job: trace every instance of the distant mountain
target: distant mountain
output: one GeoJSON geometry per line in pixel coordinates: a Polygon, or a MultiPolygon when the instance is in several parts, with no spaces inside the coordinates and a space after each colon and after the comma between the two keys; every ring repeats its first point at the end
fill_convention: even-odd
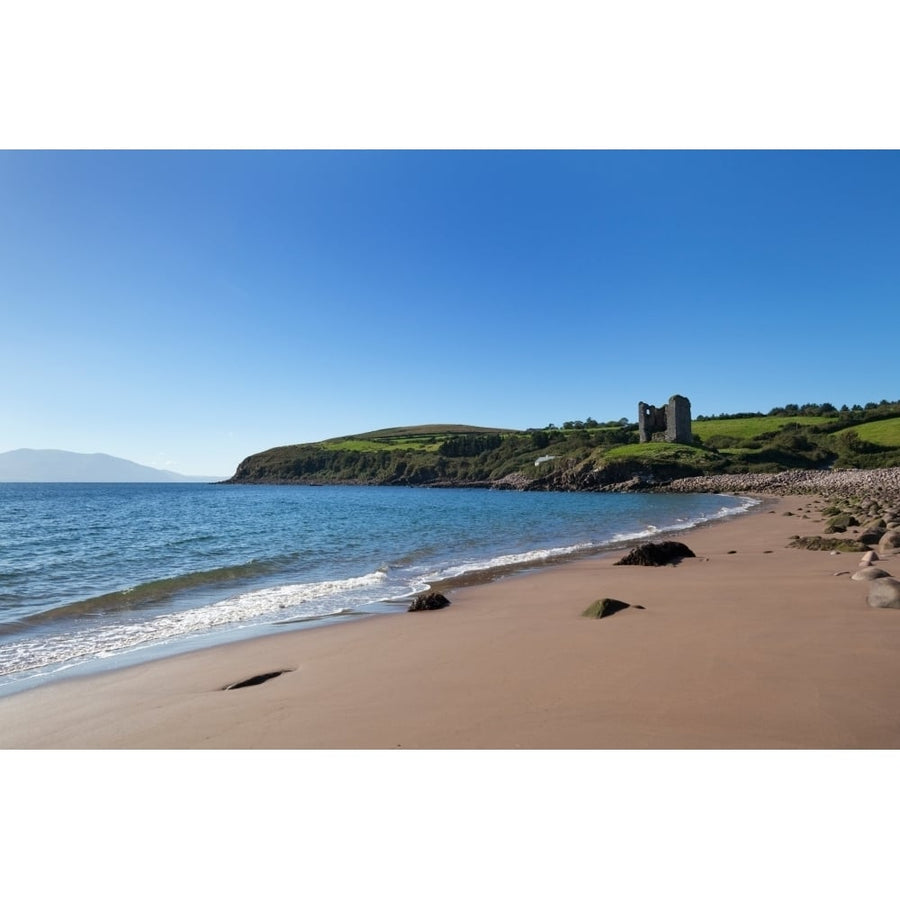
{"type": "Polygon", "coordinates": [[[187,476],[138,464],[128,460],[100,453],[86,454],[57,450],[18,449],[0,454],[0,482],[209,482],[221,480],[218,476],[187,476]]]}

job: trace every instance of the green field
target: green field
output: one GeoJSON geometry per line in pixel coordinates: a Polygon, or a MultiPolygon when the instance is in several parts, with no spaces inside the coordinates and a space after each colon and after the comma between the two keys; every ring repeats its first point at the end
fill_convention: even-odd
{"type": "Polygon", "coordinates": [[[389,450],[412,450],[430,452],[435,452],[440,448],[443,438],[438,436],[428,435],[429,436],[385,438],[374,440],[368,440],[356,438],[349,438],[329,440],[320,443],[316,445],[327,450],[339,450],[363,452],[375,452],[389,450]]]}
{"type": "Polygon", "coordinates": [[[460,424],[429,424],[427,425],[411,426],[388,428],[352,435],[348,435],[343,438],[335,438],[335,440],[354,438],[359,439],[374,440],[398,438],[406,438],[410,436],[430,436],[439,435],[443,436],[455,434],[487,433],[511,433],[515,430],[492,427],[471,426],[460,424]]]}
{"type": "Polygon", "coordinates": [[[443,443],[449,438],[461,434],[502,434],[515,433],[507,429],[460,425],[423,425],[417,426],[390,428],[325,440],[315,445],[323,449],[364,452],[375,452],[389,450],[408,450],[434,453],[438,451],[443,443]]]}
{"type": "Polygon", "coordinates": [[[717,435],[743,440],[753,439],[762,434],[777,431],[788,425],[808,426],[826,424],[835,419],[822,416],[759,416],[744,418],[705,420],[692,422],[692,433],[704,440],[717,435]]]}
{"type": "Polygon", "coordinates": [[[838,435],[851,431],[855,431],[861,440],[887,448],[893,448],[900,447],[900,417],[865,423],[837,432],[838,435]]]}

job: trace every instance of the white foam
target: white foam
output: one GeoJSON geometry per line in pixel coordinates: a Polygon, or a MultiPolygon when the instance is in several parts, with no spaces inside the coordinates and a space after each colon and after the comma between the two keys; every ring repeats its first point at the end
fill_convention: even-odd
{"type": "Polygon", "coordinates": [[[205,606],[161,615],[143,621],[117,624],[59,634],[43,639],[32,638],[4,645],[0,676],[92,658],[105,658],[146,643],[160,643],[225,626],[238,627],[247,622],[257,623],[276,615],[283,616],[301,608],[306,616],[327,615],[338,611],[333,599],[362,591],[364,601],[366,592],[384,585],[388,576],[382,572],[374,572],[363,576],[328,581],[286,585],[249,592],[205,606]]]}
{"type": "Polygon", "coordinates": [[[743,514],[751,508],[757,505],[762,501],[753,498],[739,497],[741,505],[732,507],[722,506],[715,512],[688,520],[684,519],[677,519],[674,523],[664,526],[657,526],[650,524],[640,531],[615,534],[612,538],[611,542],[628,542],[651,537],[656,534],[675,531],[688,530],[704,523],[735,515],[743,514]]]}
{"type": "Polygon", "coordinates": [[[566,555],[571,555],[586,550],[593,549],[596,545],[590,542],[573,545],[502,555],[483,560],[472,560],[434,572],[430,577],[433,580],[454,578],[477,572],[507,567],[536,563],[566,555]]]}

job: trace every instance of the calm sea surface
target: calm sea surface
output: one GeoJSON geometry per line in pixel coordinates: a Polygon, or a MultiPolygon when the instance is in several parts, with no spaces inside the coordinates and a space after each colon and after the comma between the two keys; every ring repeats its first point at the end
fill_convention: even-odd
{"type": "Polygon", "coordinates": [[[324,617],[403,610],[409,597],[437,581],[510,566],[522,568],[738,513],[753,503],[733,496],[499,492],[472,489],[240,486],[188,484],[1,484],[0,489],[0,694],[33,686],[61,673],[80,674],[232,639],[307,625],[324,617]]]}

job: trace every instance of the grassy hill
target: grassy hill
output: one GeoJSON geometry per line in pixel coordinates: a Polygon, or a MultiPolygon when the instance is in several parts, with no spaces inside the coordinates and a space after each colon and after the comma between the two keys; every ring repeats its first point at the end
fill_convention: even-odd
{"type": "Polygon", "coordinates": [[[743,472],[772,472],[795,468],[853,467],[866,468],[900,465],[900,403],[886,403],[821,415],[740,414],[693,421],[694,444],[639,443],[635,423],[569,423],[563,428],[551,426],[526,431],[463,425],[426,425],[384,429],[312,443],[272,448],[244,459],[231,481],[237,483],[449,485],[493,485],[499,482],[539,489],[595,489],[637,476],[661,479],[710,473],[743,472]]]}
{"type": "Polygon", "coordinates": [[[515,433],[501,429],[476,426],[456,425],[421,425],[384,429],[327,440],[315,445],[327,450],[343,450],[376,452],[384,450],[408,450],[428,452],[437,452],[446,441],[458,435],[515,433]]]}
{"type": "Polygon", "coordinates": [[[753,439],[767,433],[780,430],[788,425],[810,426],[830,423],[833,419],[821,416],[755,416],[746,417],[704,420],[692,422],[692,433],[704,442],[716,437],[726,437],[741,440],[753,439]]]}
{"type": "Polygon", "coordinates": [[[850,432],[855,432],[860,440],[875,445],[886,448],[900,448],[900,416],[879,421],[869,422],[838,431],[836,435],[845,435],[850,432]]]}

